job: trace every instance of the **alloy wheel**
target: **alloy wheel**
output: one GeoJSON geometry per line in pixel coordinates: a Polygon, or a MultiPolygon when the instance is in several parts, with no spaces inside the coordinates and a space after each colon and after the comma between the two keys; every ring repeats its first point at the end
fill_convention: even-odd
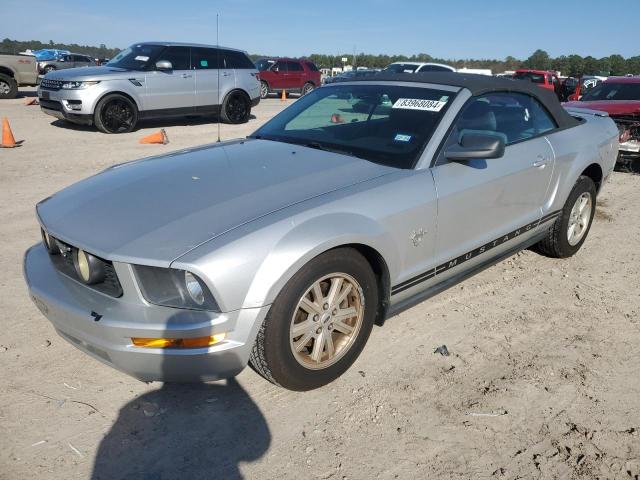
{"type": "Polygon", "coordinates": [[[592,205],[593,205],[590,193],[584,191],[577,199],[571,211],[568,224],[567,233],[567,239],[570,245],[574,246],[578,244],[584,236],[588,228],[591,217],[592,209],[592,205]]]}
{"type": "Polygon", "coordinates": [[[245,100],[241,95],[235,93],[229,100],[227,104],[226,111],[227,116],[232,123],[239,123],[243,122],[246,118],[248,114],[247,102],[245,100]]]}
{"type": "Polygon", "coordinates": [[[106,104],[103,108],[101,114],[101,118],[102,122],[108,131],[112,133],[127,131],[131,128],[134,117],[134,113],[130,105],[124,101],[117,99],[115,99],[106,104]]]}
{"type": "Polygon", "coordinates": [[[361,287],[353,277],[344,273],[334,273],[325,276],[315,282],[300,299],[294,312],[290,328],[290,347],[295,359],[304,367],[315,370],[324,369],[334,364],[348,352],[357,337],[363,322],[364,306],[364,297],[361,287]]]}
{"type": "Polygon", "coordinates": [[[0,94],[3,94],[8,95],[10,91],[10,86],[7,82],[0,80],[0,94]]]}

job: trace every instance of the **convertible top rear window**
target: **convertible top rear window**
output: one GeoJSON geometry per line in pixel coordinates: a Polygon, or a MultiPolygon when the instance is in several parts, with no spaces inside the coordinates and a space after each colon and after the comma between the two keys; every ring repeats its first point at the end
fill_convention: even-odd
{"type": "Polygon", "coordinates": [[[354,156],[385,165],[400,168],[413,168],[423,149],[455,97],[455,93],[450,91],[423,87],[412,87],[382,84],[378,85],[347,84],[318,89],[303,97],[258,130],[252,137],[296,144],[354,156]]]}

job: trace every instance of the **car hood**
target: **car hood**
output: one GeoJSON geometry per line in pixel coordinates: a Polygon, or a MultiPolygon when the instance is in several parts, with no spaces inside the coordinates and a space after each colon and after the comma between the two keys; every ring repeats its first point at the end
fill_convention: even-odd
{"type": "Polygon", "coordinates": [[[608,100],[610,101],[602,100],[600,101],[575,101],[564,103],[563,106],[567,107],[584,108],[606,112],[610,115],[640,115],[640,101],[634,101],[618,100],[619,101],[608,100]]]}
{"type": "MultiPolygon", "coordinates": [[[[46,79],[57,80],[87,81],[96,80],[129,78],[131,70],[106,66],[96,66],[94,67],[79,67],[52,71],[46,74],[46,79]]],[[[137,74],[142,73],[138,71],[137,74]]]]}
{"type": "Polygon", "coordinates": [[[140,160],[113,167],[69,187],[40,202],[37,207],[38,216],[45,229],[54,237],[109,260],[169,267],[172,261],[199,245],[240,225],[302,201],[395,171],[395,169],[356,158],[294,145],[263,140],[246,140],[207,146],[140,160]]]}

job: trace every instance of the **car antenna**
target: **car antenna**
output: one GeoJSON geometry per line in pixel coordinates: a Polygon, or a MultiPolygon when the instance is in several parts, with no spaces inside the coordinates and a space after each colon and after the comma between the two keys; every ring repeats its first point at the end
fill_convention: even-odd
{"type": "Polygon", "coordinates": [[[217,103],[219,108],[217,122],[217,134],[218,132],[217,142],[220,143],[221,141],[221,129],[220,125],[221,119],[221,111],[222,107],[220,101],[220,59],[219,36],[219,15],[217,12],[216,17],[216,46],[217,80],[217,103]]]}

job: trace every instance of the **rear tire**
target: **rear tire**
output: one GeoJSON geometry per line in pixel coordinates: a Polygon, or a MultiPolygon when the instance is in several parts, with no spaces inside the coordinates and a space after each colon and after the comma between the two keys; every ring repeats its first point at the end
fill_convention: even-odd
{"type": "Polygon", "coordinates": [[[259,330],[250,358],[251,367],[267,380],[290,390],[305,391],[320,387],[334,381],[349,368],[362,351],[373,327],[378,303],[378,293],[375,275],[366,259],[356,250],[349,248],[338,248],[318,256],[302,267],[288,282],[277,297],[259,330]]]}
{"type": "Polygon", "coordinates": [[[548,232],[547,237],[534,246],[537,251],[547,256],[555,258],[566,258],[574,255],[581,247],[587,238],[592,222],[596,207],[596,187],[592,179],[586,176],[580,176],[573,188],[560,214],[548,232]]]}
{"type": "Polygon", "coordinates": [[[220,115],[222,120],[226,123],[231,124],[237,124],[246,123],[249,119],[251,111],[251,103],[247,95],[241,91],[234,91],[229,93],[222,103],[220,115]]]}
{"type": "Polygon", "coordinates": [[[15,79],[5,74],[0,74],[0,99],[11,99],[16,98],[18,91],[18,87],[17,83],[15,79]]]}
{"type": "Polygon", "coordinates": [[[137,123],[138,115],[138,110],[134,102],[124,95],[116,94],[110,94],[101,99],[96,105],[94,113],[94,123],[98,130],[106,134],[129,133],[134,129],[137,123]]]}

